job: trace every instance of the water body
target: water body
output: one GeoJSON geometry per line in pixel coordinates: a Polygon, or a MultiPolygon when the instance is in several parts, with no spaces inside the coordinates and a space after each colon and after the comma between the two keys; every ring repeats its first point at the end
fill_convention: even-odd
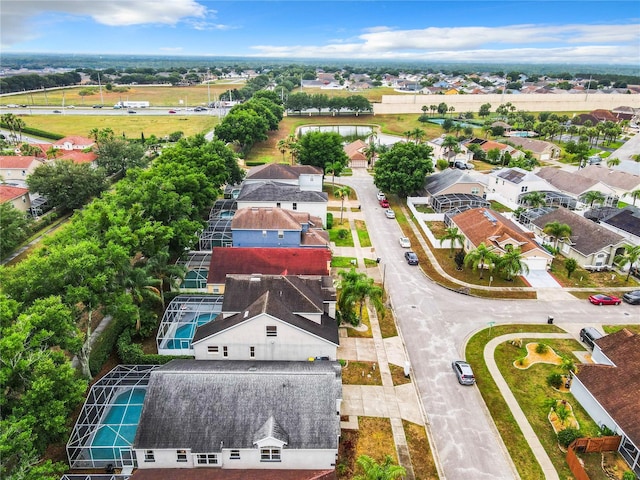
{"type": "Polygon", "coordinates": [[[334,132],[339,134],[343,137],[369,137],[374,131],[374,127],[370,126],[356,125],[312,125],[310,126],[303,126],[299,128],[299,135],[304,135],[310,132],[314,132],[318,131],[323,133],[334,132]]]}

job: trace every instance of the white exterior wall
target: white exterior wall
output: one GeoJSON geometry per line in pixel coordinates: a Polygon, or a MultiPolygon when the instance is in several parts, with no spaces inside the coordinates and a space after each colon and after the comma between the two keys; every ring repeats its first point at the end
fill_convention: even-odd
{"type": "Polygon", "coordinates": [[[519,195],[537,191],[549,190],[552,191],[557,191],[558,189],[542,179],[538,180],[525,181],[519,184],[515,184],[497,176],[491,175],[487,186],[488,190],[496,193],[506,200],[517,205],[519,195]],[[522,191],[522,187],[526,187],[526,191],[522,191]]]}
{"type": "Polygon", "coordinates": [[[605,425],[618,434],[622,432],[620,428],[579,380],[575,375],[571,383],[571,392],[577,400],[587,412],[592,419],[600,426],[605,425]]]}
{"type": "Polygon", "coordinates": [[[154,462],[145,462],[145,449],[134,449],[136,456],[139,469],[160,468],[194,468],[195,462],[195,458],[189,449],[185,449],[187,453],[187,462],[177,462],[177,449],[154,449],[154,462]]]}
{"type": "Polygon", "coordinates": [[[256,207],[263,208],[267,207],[278,208],[277,203],[280,203],[280,208],[294,211],[305,212],[322,219],[323,227],[326,227],[327,207],[327,202],[312,202],[307,203],[303,202],[295,202],[297,208],[293,208],[293,202],[279,202],[275,201],[267,202],[260,202],[238,201],[237,207],[238,209],[256,207]]]}
{"type": "Polygon", "coordinates": [[[596,344],[595,343],[593,348],[592,355],[592,359],[595,363],[599,364],[615,366],[611,360],[603,353],[600,347],[596,344]]]}
{"type": "Polygon", "coordinates": [[[299,177],[299,186],[301,191],[313,191],[322,192],[323,175],[311,174],[301,174],[299,177]]]}
{"type": "Polygon", "coordinates": [[[200,360],[256,360],[305,361],[312,357],[328,356],[331,361],[336,360],[337,346],[329,342],[268,315],[262,314],[224,331],[212,337],[204,339],[193,345],[195,359],[200,360]],[[269,326],[277,326],[277,336],[267,337],[265,328],[269,326]],[[208,353],[208,346],[218,346],[218,353],[208,353]],[[250,347],[255,347],[255,357],[250,357],[250,347]],[[227,347],[228,356],[224,358],[224,346],[227,347]]]}

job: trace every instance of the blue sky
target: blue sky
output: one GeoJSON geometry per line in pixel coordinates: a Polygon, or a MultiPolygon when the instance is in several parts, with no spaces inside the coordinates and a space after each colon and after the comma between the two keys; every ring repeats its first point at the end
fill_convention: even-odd
{"type": "Polygon", "coordinates": [[[0,44],[3,52],[242,56],[293,58],[323,58],[532,63],[603,64],[640,65],[640,2],[575,0],[529,2],[432,0],[398,1],[371,0],[349,1],[215,1],[193,0],[1,0],[0,44]]]}

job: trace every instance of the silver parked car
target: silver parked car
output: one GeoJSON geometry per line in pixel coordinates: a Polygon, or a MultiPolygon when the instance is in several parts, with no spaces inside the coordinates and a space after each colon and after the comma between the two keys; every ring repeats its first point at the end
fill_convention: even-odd
{"type": "Polygon", "coordinates": [[[452,362],[452,367],[457,377],[460,384],[465,385],[473,385],[475,382],[475,378],[472,370],[469,364],[464,361],[459,360],[452,362]]]}

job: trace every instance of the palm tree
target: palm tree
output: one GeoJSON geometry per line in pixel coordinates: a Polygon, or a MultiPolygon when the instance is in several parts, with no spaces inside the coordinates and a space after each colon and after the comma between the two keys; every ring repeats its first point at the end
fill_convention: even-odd
{"type": "Polygon", "coordinates": [[[625,250],[623,254],[615,255],[614,262],[618,267],[622,269],[629,263],[629,268],[626,280],[628,282],[634,264],[640,260],[640,246],[625,245],[624,248],[625,250]]]}
{"type": "Polygon", "coordinates": [[[460,233],[457,227],[449,227],[445,229],[445,234],[441,237],[440,242],[441,247],[445,240],[450,240],[450,251],[449,258],[453,258],[453,253],[455,249],[456,243],[460,243],[461,248],[463,246],[465,237],[462,233],[460,233]]]}
{"type": "Polygon", "coordinates": [[[404,467],[394,464],[391,456],[386,454],[384,461],[380,464],[370,457],[366,455],[360,455],[357,460],[358,465],[364,470],[364,475],[358,475],[354,477],[354,480],[393,480],[402,477],[406,475],[406,470],[404,467]]]}
{"type": "Polygon", "coordinates": [[[590,207],[592,207],[593,203],[597,202],[601,204],[604,202],[605,198],[604,194],[601,192],[595,190],[593,191],[589,191],[584,194],[583,197],[585,203],[589,203],[590,207]]]}
{"type": "Polygon", "coordinates": [[[471,264],[474,270],[480,268],[480,279],[483,279],[485,265],[490,265],[491,269],[497,257],[493,251],[493,247],[487,247],[484,242],[475,249],[467,253],[464,262],[467,266],[471,264]]]}
{"type": "Polygon", "coordinates": [[[332,175],[332,183],[333,189],[335,192],[335,176],[336,172],[340,172],[341,171],[343,166],[342,163],[338,162],[329,162],[325,164],[325,175],[329,173],[333,174],[332,175]]]}
{"type": "Polygon", "coordinates": [[[351,193],[351,188],[347,186],[343,186],[341,187],[340,187],[334,191],[334,196],[341,199],[341,213],[340,224],[342,224],[343,220],[344,204],[345,198],[348,198],[351,193]]]}
{"type": "Polygon", "coordinates": [[[287,141],[284,139],[282,139],[278,141],[276,146],[277,148],[281,153],[283,158],[283,163],[285,159],[285,154],[287,150],[287,141]]]}
{"type": "Polygon", "coordinates": [[[612,167],[620,165],[621,161],[617,158],[608,158],[606,163],[607,165],[607,167],[612,168],[612,167]]]}
{"type": "Polygon", "coordinates": [[[169,263],[170,255],[168,245],[159,251],[146,262],[145,268],[149,274],[159,281],[159,290],[163,311],[165,307],[164,291],[170,291],[179,285],[185,277],[187,269],[183,266],[169,263]]]}
{"type": "Polygon", "coordinates": [[[507,248],[504,254],[498,258],[497,265],[498,270],[504,274],[507,281],[511,281],[514,276],[522,273],[527,274],[529,273],[529,266],[522,260],[523,258],[522,253],[520,248],[512,248],[507,248]]]}
{"type": "Polygon", "coordinates": [[[454,106],[450,106],[448,109],[448,110],[451,115],[452,118],[453,116],[454,111],[455,113],[455,108],[454,106]]]}
{"type": "Polygon", "coordinates": [[[443,140],[442,145],[443,151],[444,149],[446,153],[448,153],[454,150],[459,146],[458,139],[455,137],[451,135],[447,135],[443,140]]]}
{"type": "Polygon", "coordinates": [[[546,195],[542,192],[538,191],[534,191],[522,196],[521,200],[526,203],[529,207],[533,208],[537,208],[546,205],[546,195]]]}
{"type": "Polygon", "coordinates": [[[416,128],[411,131],[411,137],[412,135],[415,140],[416,145],[422,141],[426,135],[425,131],[420,128],[416,128]]]}
{"type": "Polygon", "coordinates": [[[640,189],[630,192],[633,199],[633,206],[635,206],[635,202],[638,197],[640,197],[640,189]]]}
{"type": "Polygon", "coordinates": [[[554,249],[558,250],[557,249],[558,243],[561,238],[566,238],[570,236],[572,232],[570,226],[566,224],[562,224],[557,221],[553,221],[546,224],[543,228],[543,232],[548,235],[554,238],[554,249]]]}
{"type": "Polygon", "coordinates": [[[431,112],[432,117],[438,109],[437,105],[432,104],[432,105],[429,106],[429,109],[431,112]]]}
{"type": "Polygon", "coordinates": [[[406,138],[407,142],[409,142],[413,134],[413,131],[409,130],[405,131],[404,130],[403,134],[406,138]]]}
{"type": "Polygon", "coordinates": [[[339,304],[344,318],[348,318],[348,312],[353,311],[354,304],[358,304],[358,311],[357,322],[358,326],[362,322],[362,318],[365,302],[368,298],[377,310],[383,310],[382,297],[383,292],[382,288],[374,284],[374,280],[363,273],[357,273],[353,267],[349,272],[344,271],[340,272],[341,279],[340,286],[341,288],[339,304]]]}
{"type": "Polygon", "coordinates": [[[161,283],[160,279],[153,278],[148,272],[146,268],[138,267],[133,267],[128,273],[125,278],[125,287],[132,298],[133,302],[136,307],[136,322],[135,327],[137,332],[141,330],[141,324],[140,309],[143,303],[146,299],[154,301],[161,301],[162,299],[160,291],[158,287],[161,283]]]}
{"type": "Polygon", "coordinates": [[[374,142],[370,142],[363,150],[368,162],[368,166],[371,166],[373,159],[378,151],[378,147],[374,142]]]}

